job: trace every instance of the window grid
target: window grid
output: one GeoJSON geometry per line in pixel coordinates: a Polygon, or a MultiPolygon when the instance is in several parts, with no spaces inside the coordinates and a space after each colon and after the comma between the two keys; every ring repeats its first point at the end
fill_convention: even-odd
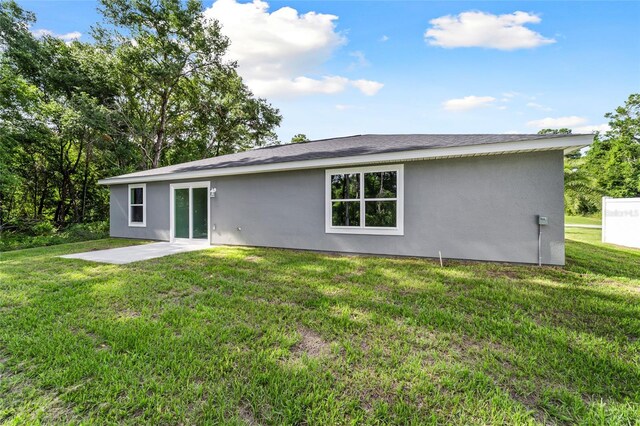
{"type": "MultiPolygon", "coordinates": [[[[402,165],[394,166],[382,166],[366,168],[358,168],[335,170],[327,170],[327,191],[326,228],[326,232],[333,232],[387,235],[404,235],[403,215],[404,217],[403,198],[404,182],[402,165]],[[384,172],[395,172],[396,180],[396,188],[395,197],[379,197],[365,198],[365,174],[374,173],[382,173],[384,172]],[[367,226],[366,219],[366,202],[395,202],[396,226],[392,227],[384,226],[367,226]],[[356,226],[333,225],[333,204],[337,202],[359,202],[360,223],[356,226]],[[348,198],[342,199],[333,197],[332,183],[334,176],[359,174],[359,198],[348,198]]],[[[381,192],[383,187],[383,183],[381,179],[381,192]]]]}
{"type": "Polygon", "coordinates": [[[128,225],[131,227],[146,227],[146,184],[129,184],[128,187],[128,225]],[[138,221],[134,220],[133,209],[135,207],[141,207],[142,211],[142,220],[138,221]],[[141,203],[134,203],[135,199],[134,194],[136,189],[141,189],[142,191],[141,203]]]}

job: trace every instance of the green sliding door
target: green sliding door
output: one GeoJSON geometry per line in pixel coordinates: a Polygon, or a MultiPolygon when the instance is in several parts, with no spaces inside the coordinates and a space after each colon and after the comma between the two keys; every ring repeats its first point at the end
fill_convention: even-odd
{"type": "Polygon", "coordinates": [[[175,238],[189,238],[190,220],[190,209],[189,196],[190,188],[182,188],[180,189],[175,189],[174,199],[175,205],[174,216],[175,224],[174,222],[175,230],[175,238]]]}
{"type": "Polygon", "coordinates": [[[174,238],[180,238],[207,239],[208,235],[208,188],[203,187],[174,188],[174,238]]]}

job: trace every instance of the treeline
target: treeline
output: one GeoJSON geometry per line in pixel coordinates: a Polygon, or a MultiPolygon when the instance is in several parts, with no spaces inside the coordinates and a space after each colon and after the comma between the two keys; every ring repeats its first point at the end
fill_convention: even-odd
{"type": "Polygon", "coordinates": [[[37,17],[11,1],[0,1],[0,230],[20,227],[31,222],[48,221],[55,225],[102,220],[108,217],[108,191],[96,184],[99,178],[240,151],[277,142],[274,130],[281,121],[279,111],[250,92],[236,71],[237,64],[223,59],[230,41],[222,35],[218,22],[204,19],[200,0],[100,0],[101,21],[92,28],[92,42],[66,42],[51,36],[35,37],[30,31],[37,17]]]}
{"type": "MultiPolygon", "coordinates": [[[[601,209],[601,200],[603,196],[618,197],[640,197],[640,94],[631,94],[625,103],[613,112],[605,114],[609,121],[609,131],[596,135],[593,145],[585,152],[578,152],[567,156],[565,163],[565,210],[570,214],[581,215],[598,213],[601,209]]],[[[541,132],[570,133],[569,129],[552,130],[548,129],[541,132]]]]}

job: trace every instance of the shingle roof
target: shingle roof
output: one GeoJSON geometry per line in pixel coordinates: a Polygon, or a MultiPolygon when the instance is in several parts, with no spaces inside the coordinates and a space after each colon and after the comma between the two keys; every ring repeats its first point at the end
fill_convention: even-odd
{"type": "Polygon", "coordinates": [[[272,164],[298,161],[356,156],[364,155],[438,148],[455,147],[557,138],[577,135],[499,134],[398,134],[394,135],[368,134],[318,140],[306,142],[272,146],[184,163],[122,175],[117,178],[128,178],[143,177],[226,168],[272,164]]]}

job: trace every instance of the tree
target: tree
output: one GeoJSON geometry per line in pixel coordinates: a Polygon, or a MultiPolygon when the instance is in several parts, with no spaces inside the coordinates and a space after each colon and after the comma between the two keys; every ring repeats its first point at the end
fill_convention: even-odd
{"type": "Polygon", "coordinates": [[[559,134],[571,134],[572,130],[567,128],[563,128],[557,129],[546,128],[539,131],[538,130],[538,134],[543,135],[553,134],[551,135],[559,134]]]}
{"type": "Polygon", "coordinates": [[[78,42],[68,44],[49,35],[37,40],[29,31],[29,27],[34,21],[33,15],[23,11],[13,2],[0,3],[0,31],[2,78],[1,123],[2,145],[10,159],[3,159],[13,184],[20,183],[12,193],[10,207],[18,206],[17,216],[38,219],[48,215],[59,225],[69,220],[84,221],[91,179],[92,145],[108,132],[108,105],[116,96],[110,77],[109,58],[95,46],[78,42]]]}
{"type": "Polygon", "coordinates": [[[104,49],[112,51],[116,58],[115,68],[120,84],[121,95],[116,105],[124,134],[139,148],[143,162],[141,168],[155,168],[171,162],[224,154],[266,144],[275,140],[274,128],[280,123],[281,118],[277,111],[263,100],[254,98],[236,73],[236,64],[223,59],[230,41],[222,35],[218,21],[205,19],[202,14],[202,3],[198,0],[100,0],[102,13],[111,29],[101,26],[95,28],[94,35],[104,49]]]}
{"type": "MultiPolygon", "coordinates": [[[[596,181],[588,172],[585,166],[585,160],[581,151],[579,150],[565,155],[564,168],[564,200],[566,212],[574,215],[578,214],[583,215],[597,212],[599,209],[602,193],[598,186],[596,181]]],[[[545,135],[567,135],[572,134],[572,130],[567,128],[553,129],[547,128],[539,131],[538,134],[545,135]]]]}
{"type": "Polygon", "coordinates": [[[587,154],[586,159],[586,165],[590,174],[596,179],[598,185],[606,195],[616,197],[640,197],[640,94],[631,94],[623,106],[619,107],[613,112],[605,115],[609,120],[610,130],[603,135],[598,135],[587,154]]]}
{"type": "Polygon", "coordinates": [[[592,214],[598,212],[601,207],[602,190],[598,187],[596,179],[590,174],[585,166],[585,157],[570,157],[570,155],[565,156],[564,175],[564,200],[566,212],[573,215],[579,215],[592,214]]]}
{"type": "Polygon", "coordinates": [[[35,22],[35,14],[24,10],[13,1],[0,1],[0,226],[18,226],[36,220],[51,220],[59,225],[106,218],[108,214],[108,190],[96,184],[97,179],[161,165],[236,152],[276,141],[274,130],[281,120],[278,110],[251,93],[236,71],[236,64],[222,60],[228,44],[217,22],[204,20],[200,0],[101,0],[106,26],[95,26],[96,43],[64,42],[52,36],[36,37],[29,31],[35,22]]]}
{"type": "Polygon", "coordinates": [[[307,142],[309,140],[305,134],[295,134],[291,139],[291,143],[307,142]]]}

